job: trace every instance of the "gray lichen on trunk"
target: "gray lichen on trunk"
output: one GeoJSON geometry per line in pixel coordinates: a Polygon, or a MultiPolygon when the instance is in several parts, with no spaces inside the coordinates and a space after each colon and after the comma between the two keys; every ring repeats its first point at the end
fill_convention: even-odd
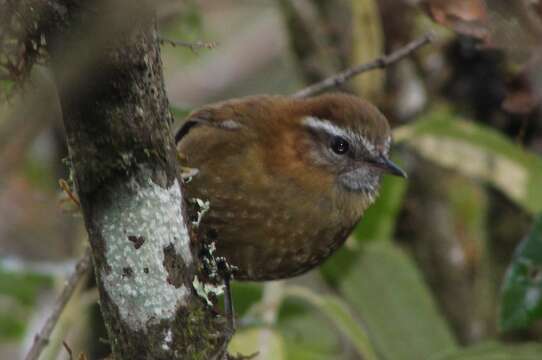
{"type": "Polygon", "coordinates": [[[148,169],[125,183],[112,194],[110,206],[102,212],[96,222],[101,230],[102,237],[106,245],[105,260],[109,266],[100,271],[104,286],[112,301],[118,306],[121,317],[135,330],[145,330],[148,323],[157,323],[163,319],[174,320],[177,306],[185,304],[189,290],[183,283],[174,281],[175,273],[170,274],[167,265],[168,248],[172,250],[174,255],[181,255],[186,266],[191,265],[193,260],[190,250],[188,233],[185,225],[181,207],[181,191],[179,183],[175,180],[169,188],[163,188],[153,182],[148,169]]]}
{"type": "Polygon", "coordinates": [[[224,337],[223,324],[192,288],[195,272],[195,259],[189,237],[191,233],[182,198],[182,183],[170,129],[171,119],[164,88],[160,53],[151,3],[140,1],[91,2],[58,0],[65,10],[46,32],[53,71],[59,92],[74,178],[92,250],[101,308],[115,359],[208,359],[221,347],[224,337]]]}

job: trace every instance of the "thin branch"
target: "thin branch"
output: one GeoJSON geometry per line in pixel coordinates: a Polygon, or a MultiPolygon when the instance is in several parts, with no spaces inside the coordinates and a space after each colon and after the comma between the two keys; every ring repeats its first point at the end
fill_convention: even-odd
{"type": "Polygon", "coordinates": [[[35,337],[31,348],[27,354],[24,360],[37,360],[48,344],[50,336],[56,325],[66,305],[74,293],[80,280],[87,274],[90,268],[91,260],[91,254],[90,249],[87,249],[82,257],[76,265],[75,270],[67,281],[65,286],[55,303],[52,312],[47,319],[43,327],[35,337]]]}
{"type": "Polygon", "coordinates": [[[296,92],[291,96],[298,98],[302,98],[309,97],[339,86],[343,84],[352,78],[362,73],[373,69],[384,68],[406,57],[418,49],[430,43],[434,40],[434,36],[432,33],[428,33],[420,38],[415,40],[387,55],[378,58],[368,63],[362,64],[348,69],[331,77],[325,79],[296,92]]]}
{"type": "Polygon", "coordinates": [[[179,46],[188,48],[195,53],[200,49],[213,49],[217,46],[217,42],[205,42],[201,41],[191,42],[176,40],[165,38],[160,35],[159,40],[160,44],[168,44],[174,47],[179,46]]]}
{"type": "Polygon", "coordinates": [[[73,360],[73,352],[69,345],[64,341],[62,342],[65,349],[68,354],[69,358],[69,360],[73,360]]]}

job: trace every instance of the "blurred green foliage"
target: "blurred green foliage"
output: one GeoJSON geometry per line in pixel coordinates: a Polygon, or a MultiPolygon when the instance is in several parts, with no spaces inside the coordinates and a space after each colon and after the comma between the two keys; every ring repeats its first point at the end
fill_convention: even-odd
{"type": "Polygon", "coordinates": [[[0,308],[0,341],[20,338],[24,333],[28,319],[29,311],[34,305],[39,291],[52,286],[52,280],[50,277],[31,273],[21,273],[6,271],[0,268],[0,298],[9,305],[0,308]]]}
{"type": "MultiPolygon", "coordinates": [[[[413,124],[397,129],[395,133],[397,139],[408,144],[421,155],[432,161],[466,175],[485,180],[531,214],[542,212],[542,159],[535,154],[529,152],[492,129],[460,118],[444,108],[438,108],[413,124]]],[[[500,326],[502,330],[509,330],[523,328],[542,316],[542,239],[541,234],[542,222],[539,218],[532,232],[518,248],[506,276],[501,303],[500,326]]],[[[462,206],[462,215],[467,221],[476,222],[482,220],[470,213],[476,206],[462,206]]]]}
{"type": "Polygon", "coordinates": [[[542,211],[542,159],[535,154],[529,152],[524,149],[493,129],[464,119],[445,108],[441,107],[430,111],[412,124],[398,128],[394,131],[395,141],[404,142],[421,155],[429,160],[465,175],[486,181],[533,215],[542,211]]]}
{"type": "Polygon", "coordinates": [[[199,8],[198,2],[195,0],[184,0],[183,3],[183,7],[181,13],[176,18],[176,28],[177,34],[181,34],[190,38],[193,38],[200,35],[203,30],[203,21],[202,14],[199,8]]]}
{"type": "Polygon", "coordinates": [[[533,343],[518,345],[505,344],[494,342],[487,342],[458,350],[447,354],[443,354],[429,358],[432,360],[536,360],[540,359],[542,352],[542,345],[533,343]]]}
{"type": "Polygon", "coordinates": [[[20,305],[27,306],[32,306],[36,300],[38,292],[41,290],[52,286],[52,279],[48,276],[31,273],[19,273],[6,271],[0,268],[0,295],[10,296],[16,300],[20,305]]]}
{"type": "Polygon", "coordinates": [[[57,181],[58,181],[53,173],[52,173],[45,162],[36,160],[30,157],[29,156],[22,165],[22,169],[25,177],[29,182],[30,185],[35,188],[47,192],[51,192],[54,188],[56,191],[57,181]]]}
{"type": "Polygon", "coordinates": [[[500,326],[503,331],[527,327],[536,320],[542,318],[542,216],[539,216],[532,231],[518,247],[505,276],[502,293],[502,299],[500,315],[500,326]]]}
{"type": "Polygon", "coordinates": [[[191,111],[192,110],[187,108],[183,108],[172,106],[170,106],[170,110],[172,113],[172,114],[176,121],[178,120],[182,120],[183,119],[189,115],[191,111]]]}
{"type": "Polygon", "coordinates": [[[25,328],[25,322],[18,316],[11,313],[4,313],[0,311],[0,342],[5,340],[20,339],[24,334],[25,328]]]}
{"type": "Polygon", "coordinates": [[[340,297],[333,295],[318,294],[306,288],[298,286],[288,286],[285,290],[286,295],[292,297],[296,297],[304,300],[326,316],[331,323],[340,330],[343,335],[350,341],[360,355],[366,360],[376,360],[377,356],[369,340],[367,333],[353,312],[348,306],[340,297]]]}
{"type": "MultiPolygon", "coordinates": [[[[205,34],[202,15],[197,1],[193,0],[183,1],[180,12],[171,18],[167,18],[167,20],[160,24],[160,35],[166,39],[177,40],[187,43],[201,41],[205,38],[205,34]]],[[[164,58],[174,59],[181,64],[188,64],[199,56],[199,52],[191,51],[188,47],[180,46],[173,46],[167,42],[162,45],[162,50],[167,56],[164,58]]]]}
{"type": "Polygon", "coordinates": [[[341,279],[339,288],[341,293],[356,311],[364,323],[379,354],[387,359],[423,359],[433,354],[455,348],[455,341],[445,320],[439,313],[429,290],[426,286],[421,275],[412,261],[404,252],[389,242],[376,242],[368,245],[348,274],[341,279]]]}
{"type": "Polygon", "coordinates": [[[262,287],[257,284],[252,283],[238,282],[234,282],[232,285],[232,296],[235,300],[235,309],[236,313],[240,316],[244,315],[250,308],[250,306],[257,302],[261,299],[262,293],[262,287]]]}
{"type": "Polygon", "coordinates": [[[280,309],[280,315],[278,321],[278,328],[285,340],[285,359],[298,359],[302,360],[317,359],[327,359],[331,358],[340,359],[344,359],[345,354],[341,354],[341,341],[336,332],[335,328],[317,311],[307,306],[306,302],[299,299],[291,298],[286,298],[283,302],[280,309]]]}
{"type": "Polygon", "coordinates": [[[0,101],[5,101],[9,99],[14,92],[15,86],[15,82],[11,80],[0,80],[0,101]]]}

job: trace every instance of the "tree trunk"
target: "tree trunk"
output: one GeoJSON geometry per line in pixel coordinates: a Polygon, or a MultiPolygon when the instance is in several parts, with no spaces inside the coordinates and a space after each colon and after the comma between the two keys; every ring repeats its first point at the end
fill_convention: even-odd
{"type": "Polygon", "coordinates": [[[41,3],[40,22],[52,60],[54,76],[59,92],[73,175],[91,245],[102,311],[108,330],[114,359],[182,359],[211,358],[223,344],[222,326],[193,288],[196,258],[190,247],[190,229],[184,206],[175,149],[170,131],[171,117],[164,89],[162,67],[152,6],[142,1],[89,2],[64,0],[41,3]]]}

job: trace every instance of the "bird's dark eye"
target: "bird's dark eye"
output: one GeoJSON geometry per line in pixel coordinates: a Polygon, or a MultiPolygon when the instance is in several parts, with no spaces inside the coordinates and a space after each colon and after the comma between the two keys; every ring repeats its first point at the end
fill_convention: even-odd
{"type": "Polygon", "coordinates": [[[349,148],[349,144],[348,141],[341,137],[335,137],[332,142],[331,147],[333,151],[337,154],[342,155],[348,152],[349,148]]]}

